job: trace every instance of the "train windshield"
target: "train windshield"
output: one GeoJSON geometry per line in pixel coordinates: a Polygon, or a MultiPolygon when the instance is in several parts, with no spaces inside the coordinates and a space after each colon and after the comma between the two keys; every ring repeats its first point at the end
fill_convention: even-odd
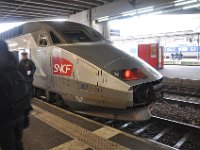
{"type": "Polygon", "coordinates": [[[92,28],[89,27],[81,24],[70,22],[49,22],[49,24],[59,32],[65,39],[67,43],[84,43],[99,42],[103,41],[104,42],[109,42],[110,44],[110,41],[108,40],[102,35],[97,31],[92,28]]]}
{"type": "Polygon", "coordinates": [[[62,30],[61,32],[68,43],[78,43],[91,42],[106,41],[106,40],[101,34],[94,30],[85,30],[75,29],[71,30],[71,29],[69,30],[62,30]]]}
{"type": "Polygon", "coordinates": [[[91,42],[93,41],[91,37],[85,32],[82,30],[65,30],[61,31],[67,42],[72,43],[87,42],[91,42]]]}

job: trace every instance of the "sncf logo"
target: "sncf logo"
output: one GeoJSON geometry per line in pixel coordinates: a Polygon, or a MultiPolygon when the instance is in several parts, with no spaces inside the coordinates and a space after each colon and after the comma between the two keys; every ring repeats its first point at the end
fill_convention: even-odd
{"type": "Polygon", "coordinates": [[[72,74],[73,68],[73,64],[69,61],[63,58],[59,57],[54,57],[52,58],[53,64],[53,74],[56,75],[67,76],[71,76],[72,74]]]}

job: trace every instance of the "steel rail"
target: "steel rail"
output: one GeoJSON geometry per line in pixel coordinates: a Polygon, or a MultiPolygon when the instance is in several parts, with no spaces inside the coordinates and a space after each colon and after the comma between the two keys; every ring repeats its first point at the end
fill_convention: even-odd
{"type": "Polygon", "coordinates": [[[179,104],[185,106],[200,107],[200,103],[187,100],[183,100],[172,98],[167,97],[163,97],[163,101],[168,102],[174,104],[179,104]]]}

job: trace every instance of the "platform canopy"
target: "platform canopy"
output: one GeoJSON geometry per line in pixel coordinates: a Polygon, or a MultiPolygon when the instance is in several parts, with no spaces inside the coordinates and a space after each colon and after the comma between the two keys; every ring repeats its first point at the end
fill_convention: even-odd
{"type": "Polygon", "coordinates": [[[32,19],[50,17],[67,16],[79,12],[103,5],[114,1],[112,0],[0,0],[0,22],[7,21],[15,21],[27,19],[32,19]]]}

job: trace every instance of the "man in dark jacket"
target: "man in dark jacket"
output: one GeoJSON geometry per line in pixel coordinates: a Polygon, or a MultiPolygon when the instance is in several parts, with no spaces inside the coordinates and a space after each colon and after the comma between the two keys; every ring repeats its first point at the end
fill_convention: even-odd
{"type": "Polygon", "coordinates": [[[20,64],[24,69],[25,70],[28,77],[28,78],[30,85],[30,90],[32,91],[32,95],[31,95],[33,98],[33,82],[34,78],[33,77],[36,70],[36,68],[34,62],[32,60],[28,59],[27,54],[27,52],[23,52],[21,53],[22,55],[22,61],[21,59],[20,64]]]}
{"type": "MultiPolygon", "coordinates": [[[[23,150],[22,137],[22,133],[24,125],[24,115],[23,113],[16,117],[17,118],[14,117],[10,120],[8,119],[9,113],[5,115],[6,112],[10,112],[6,110],[10,110],[11,109],[6,109],[5,106],[9,107],[9,99],[7,99],[6,92],[9,88],[9,83],[4,79],[4,75],[1,73],[0,78],[0,108],[1,106],[0,114],[1,118],[0,119],[0,149],[3,150],[23,150]]],[[[14,57],[12,53],[8,51],[8,47],[6,43],[4,41],[0,41],[0,72],[6,73],[6,69],[7,70],[11,68],[18,68],[18,63],[16,59],[14,57]]]]}

